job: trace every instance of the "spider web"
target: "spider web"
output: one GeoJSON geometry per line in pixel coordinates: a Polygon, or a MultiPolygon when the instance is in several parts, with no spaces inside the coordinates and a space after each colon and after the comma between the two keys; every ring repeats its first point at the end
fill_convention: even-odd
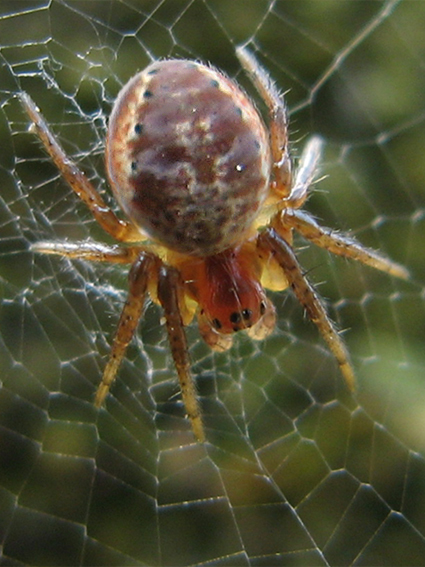
{"type": "Polygon", "coordinates": [[[0,536],[2,565],[425,565],[425,358],[424,243],[425,171],[425,53],[423,49],[424,2],[234,0],[2,1],[0,8],[0,294],[0,536]],[[102,152],[108,113],[120,86],[155,57],[190,57],[213,62],[253,92],[234,55],[235,45],[247,42],[286,94],[291,113],[293,153],[298,156],[309,132],[325,137],[324,176],[306,206],[324,225],[351,232],[363,243],[378,249],[412,270],[412,282],[402,282],[368,268],[338,259],[297,239],[299,259],[327,301],[330,314],[344,332],[358,378],[358,394],[352,399],[345,392],[334,360],[290,293],[272,295],[280,316],[276,333],[260,344],[239,336],[230,353],[214,354],[201,342],[195,324],[188,329],[190,350],[203,408],[208,440],[204,446],[194,443],[182,406],[159,309],[150,304],[103,411],[95,411],[92,402],[126,292],[126,271],[120,268],[31,254],[27,245],[40,239],[107,239],[78,199],[60,178],[33,135],[15,94],[22,89],[31,94],[65,147],[113,207],[105,181],[102,152]]]}

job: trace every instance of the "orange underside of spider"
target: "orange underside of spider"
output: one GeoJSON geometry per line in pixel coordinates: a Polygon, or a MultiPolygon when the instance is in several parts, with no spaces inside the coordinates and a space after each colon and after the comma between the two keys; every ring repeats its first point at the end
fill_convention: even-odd
{"type": "Polygon", "coordinates": [[[269,132],[251,102],[235,83],[213,68],[188,60],[167,60],[153,63],[128,82],[119,95],[111,115],[106,146],[106,163],[111,189],[128,220],[118,218],[75,164],[67,157],[29,95],[22,93],[21,99],[37,134],[66,181],[89,208],[99,224],[122,245],[108,246],[93,242],[38,242],[31,247],[34,251],[96,261],[130,264],[128,297],[120,318],[109,358],[95,400],[97,407],[102,404],[115,378],[143,311],[147,294],[160,305],[164,312],[171,351],[178,376],[186,412],[197,440],[205,441],[205,430],[195,385],[191,372],[185,328],[196,315],[202,337],[214,350],[226,350],[231,346],[234,333],[242,330],[258,341],[267,337],[275,327],[275,310],[264,289],[283,290],[290,287],[320,332],[337,361],[349,389],[354,390],[354,374],[346,347],[319,297],[300,266],[292,247],[292,235],[294,230],[318,246],[404,279],[409,277],[407,270],[346,236],[320,226],[302,207],[316,178],[323,140],[316,136],[309,140],[294,174],[288,148],[288,118],[283,98],[248,49],[238,47],[237,56],[269,109],[269,132]]]}

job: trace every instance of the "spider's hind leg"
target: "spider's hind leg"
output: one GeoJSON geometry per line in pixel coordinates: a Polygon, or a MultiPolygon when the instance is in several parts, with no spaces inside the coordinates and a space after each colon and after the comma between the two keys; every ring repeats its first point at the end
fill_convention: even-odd
{"type": "Polygon", "coordinates": [[[258,92],[267,106],[269,111],[270,121],[270,143],[273,161],[273,175],[275,180],[274,189],[279,196],[286,198],[290,194],[292,183],[292,166],[288,144],[288,124],[289,120],[287,108],[283,97],[265,70],[250,51],[243,46],[236,48],[236,53],[241,63],[245,70],[249,75],[258,92]]]}
{"type": "Polygon", "coordinates": [[[86,204],[96,220],[103,229],[118,240],[128,242],[138,242],[144,239],[143,235],[130,221],[119,219],[106,203],[86,176],[72,160],[68,157],[34,102],[26,92],[20,92],[19,97],[22,105],[32,122],[31,130],[37,135],[59,171],[65,180],[82,201],[86,204]]]}
{"type": "Polygon", "coordinates": [[[271,252],[284,272],[289,284],[311,320],[317,327],[337,361],[349,391],[355,391],[355,377],[347,349],[336,328],[328,316],[324,305],[312,285],[305,276],[301,267],[290,245],[273,229],[268,228],[260,234],[257,241],[259,248],[271,252]]]}

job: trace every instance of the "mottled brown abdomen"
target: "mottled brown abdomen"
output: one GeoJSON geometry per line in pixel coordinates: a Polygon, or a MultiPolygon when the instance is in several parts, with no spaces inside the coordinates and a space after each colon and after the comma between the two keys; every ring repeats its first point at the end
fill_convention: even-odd
{"type": "Polygon", "coordinates": [[[167,60],[154,63],[130,80],[119,95],[111,115],[107,141],[107,170],[114,193],[122,208],[133,221],[154,239],[170,249],[191,255],[204,256],[217,253],[241,241],[256,217],[268,193],[271,162],[268,134],[260,117],[250,101],[235,84],[215,69],[188,60],[167,60]]]}

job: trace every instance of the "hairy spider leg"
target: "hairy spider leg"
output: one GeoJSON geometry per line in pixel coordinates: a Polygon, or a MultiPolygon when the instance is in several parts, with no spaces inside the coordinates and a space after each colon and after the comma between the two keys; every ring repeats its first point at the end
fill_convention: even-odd
{"type": "Polygon", "coordinates": [[[31,245],[31,250],[39,253],[54,254],[74,259],[82,259],[86,261],[93,261],[125,264],[133,263],[129,273],[129,290],[128,297],[122,311],[111,348],[110,356],[95,396],[95,404],[97,408],[101,406],[115,378],[121,363],[141,317],[146,297],[147,287],[149,278],[152,273],[156,260],[155,255],[147,254],[139,247],[131,247],[125,248],[118,246],[109,246],[93,242],[81,242],[77,243],[41,241],[31,245]]]}
{"type": "Polygon", "coordinates": [[[324,143],[320,136],[315,135],[308,140],[304,148],[296,170],[294,184],[288,197],[283,202],[284,207],[298,209],[305,203],[312,185],[317,180],[318,174],[318,168],[324,143]]]}
{"type": "Polygon", "coordinates": [[[274,175],[273,188],[274,192],[282,198],[287,198],[290,194],[292,183],[292,166],[288,143],[288,124],[289,120],[286,106],[278,90],[266,72],[258,62],[252,53],[242,45],[235,50],[240,62],[249,76],[261,97],[267,106],[269,111],[270,121],[270,143],[273,161],[273,177],[274,175]]]}
{"type": "Polygon", "coordinates": [[[283,270],[288,281],[298,300],[304,308],[312,322],[316,325],[326,343],[338,362],[341,372],[350,391],[355,391],[355,381],[354,372],[350,362],[348,351],[336,328],[328,316],[325,308],[317,293],[306,277],[290,245],[272,228],[268,228],[260,234],[257,241],[259,249],[271,252],[283,270]]]}
{"type": "Polygon", "coordinates": [[[92,241],[71,242],[65,241],[40,241],[30,244],[30,250],[39,253],[57,255],[75,259],[81,259],[87,261],[106,262],[124,264],[131,264],[137,259],[145,248],[136,246],[124,247],[117,245],[110,246],[92,241]]]}
{"type": "Polygon", "coordinates": [[[33,124],[33,130],[39,138],[58,169],[68,184],[78,196],[88,207],[97,221],[104,230],[118,240],[128,242],[140,242],[146,238],[132,223],[118,218],[105,202],[84,174],[72,160],[70,160],[60,145],[32,99],[27,93],[21,92],[19,97],[24,108],[33,124]]]}
{"type": "Polygon", "coordinates": [[[55,254],[74,259],[125,264],[134,262],[129,274],[129,291],[127,300],[123,308],[111,347],[110,357],[104,371],[102,379],[95,396],[95,407],[100,407],[104,401],[115,378],[142,314],[150,281],[158,280],[157,296],[164,312],[172,355],[179,379],[183,399],[196,439],[201,442],[206,440],[194,381],[190,371],[190,362],[187,341],[181,314],[181,300],[178,292],[182,286],[177,269],[163,265],[155,255],[147,253],[140,247],[131,247],[109,246],[92,242],[82,242],[78,243],[42,241],[32,244],[31,249],[37,252],[55,254]]]}
{"type": "Polygon", "coordinates": [[[158,281],[158,297],[164,312],[171,351],[178,376],[184,405],[191,423],[193,433],[199,442],[204,442],[205,434],[201,416],[201,412],[195,383],[190,370],[190,361],[187,340],[182,319],[180,305],[183,301],[183,294],[182,283],[179,272],[176,268],[164,264],[159,268],[158,281]]]}
{"type": "Polygon", "coordinates": [[[128,346],[134,334],[142,314],[145,302],[149,277],[154,270],[157,262],[156,257],[150,254],[141,254],[133,264],[129,273],[129,291],[127,299],[122,311],[112,344],[110,355],[95,397],[95,406],[100,408],[109,390],[111,385],[115,379],[118,370],[125,355],[128,346]]]}
{"type": "Polygon", "coordinates": [[[334,254],[358,261],[364,264],[404,280],[408,280],[410,277],[409,271],[403,266],[384,257],[375,251],[371,249],[364,247],[355,240],[345,235],[339,234],[334,230],[320,226],[309,214],[304,211],[288,209],[281,218],[283,225],[294,229],[298,232],[305,238],[320,247],[325,249],[334,254]]]}

